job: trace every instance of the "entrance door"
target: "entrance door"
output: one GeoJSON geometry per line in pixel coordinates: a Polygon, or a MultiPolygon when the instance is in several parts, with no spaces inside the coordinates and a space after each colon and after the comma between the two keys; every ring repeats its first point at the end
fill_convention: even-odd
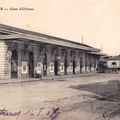
{"type": "Polygon", "coordinates": [[[75,60],[73,58],[73,74],[75,74],[75,68],[76,64],[75,66],[75,60]]]}
{"type": "Polygon", "coordinates": [[[17,78],[18,76],[18,55],[16,50],[14,50],[12,51],[11,62],[11,78],[17,78]]]}
{"type": "Polygon", "coordinates": [[[66,76],[67,73],[67,55],[65,56],[64,67],[64,72],[66,76]]]}
{"type": "Polygon", "coordinates": [[[46,76],[47,74],[47,58],[46,54],[44,54],[43,59],[43,75],[46,76]]]}
{"type": "Polygon", "coordinates": [[[32,78],[34,77],[34,57],[33,52],[30,52],[29,55],[29,77],[32,78]]]}

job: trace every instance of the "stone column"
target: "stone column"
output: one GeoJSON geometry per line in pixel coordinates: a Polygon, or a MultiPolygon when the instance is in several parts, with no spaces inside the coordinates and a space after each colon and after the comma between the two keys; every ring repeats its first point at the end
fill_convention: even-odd
{"type": "Polygon", "coordinates": [[[78,50],[76,52],[76,65],[75,72],[76,74],[80,73],[80,54],[78,50]]]}
{"type": "MultiPolygon", "coordinates": [[[[6,56],[4,61],[5,65],[5,78],[11,79],[11,58],[12,52],[8,49],[9,47],[10,46],[5,44],[5,49],[6,47],[5,51],[6,53],[5,57],[6,56]]],[[[1,69],[1,68],[0,67],[0,69],[1,69]]]]}
{"type": "Polygon", "coordinates": [[[96,72],[97,65],[96,60],[96,56],[94,56],[94,71],[96,72]]]}
{"type": "Polygon", "coordinates": [[[96,65],[95,70],[96,70],[98,62],[99,62],[99,56],[96,55],[96,65]]]}
{"type": "Polygon", "coordinates": [[[89,73],[91,68],[90,67],[91,55],[90,54],[86,54],[86,72],[89,73]]]}
{"type": "Polygon", "coordinates": [[[86,57],[85,52],[82,52],[82,72],[85,73],[86,71],[86,63],[85,63],[86,61],[86,57]]]}
{"type": "Polygon", "coordinates": [[[62,48],[60,47],[58,48],[59,56],[59,73],[60,75],[64,75],[64,64],[63,57],[62,48]]]}
{"type": "Polygon", "coordinates": [[[47,61],[47,76],[50,76],[51,74],[51,69],[50,71],[51,67],[50,65],[51,61],[51,46],[49,45],[48,44],[46,49],[47,61]]]}
{"type": "Polygon", "coordinates": [[[37,45],[34,44],[33,50],[34,56],[34,72],[35,70],[36,69],[37,69],[38,55],[38,52],[37,45]]]}
{"type": "Polygon", "coordinates": [[[91,72],[94,72],[94,55],[91,55],[91,72]]]}
{"type": "Polygon", "coordinates": [[[8,54],[7,59],[8,68],[5,69],[8,69],[8,75],[10,80],[11,78],[11,59],[12,53],[9,49],[7,53],[8,54]]]}
{"type": "Polygon", "coordinates": [[[67,74],[68,74],[72,73],[70,71],[70,66],[71,68],[70,64],[71,60],[70,49],[68,49],[67,52],[68,53],[67,56],[67,64],[68,62],[67,70],[67,74]]]}
{"type": "Polygon", "coordinates": [[[22,74],[22,46],[20,45],[18,45],[18,78],[21,78],[22,74]]]}

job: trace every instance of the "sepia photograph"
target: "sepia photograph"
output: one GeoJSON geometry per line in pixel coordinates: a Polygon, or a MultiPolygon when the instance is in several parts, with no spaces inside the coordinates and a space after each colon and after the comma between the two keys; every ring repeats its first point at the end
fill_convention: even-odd
{"type": "Polygon", "coordinates": [[[120,47],[120,0],[44,0],[0,0],[0,120],[120,120],[120,47]]]}

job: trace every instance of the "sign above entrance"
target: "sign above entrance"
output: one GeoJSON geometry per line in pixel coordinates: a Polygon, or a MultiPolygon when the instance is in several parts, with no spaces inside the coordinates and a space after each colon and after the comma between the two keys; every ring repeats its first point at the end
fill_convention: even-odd
{"type": "Polygon", "coordinates": [[[64,63],[60,63],[60,72],[64,72],[64,63]]]}
{"type": "Polygon", "coordinates": [[[42,68],[43,68],[42,62],[37,62],[37,71],[35,71],[39,74],[43,73],[42,72],[42,68]]]}
{"type": "Polygon", "coordinates": [[[50,64],[50,72],[54,72],[54,63],[52,61],[50,64]]]}
{"type": "Polygon", "coordinates": [[[28,63],[26,61],[22,61],[22,74],[28,74],[28,63]]]}

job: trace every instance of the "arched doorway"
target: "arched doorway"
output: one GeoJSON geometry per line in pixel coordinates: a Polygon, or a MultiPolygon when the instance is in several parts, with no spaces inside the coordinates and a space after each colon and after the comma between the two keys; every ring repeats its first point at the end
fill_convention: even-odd
{"type": "Polygon", "coordinates": [[[16,50],[14,50],[12,51],[11,62],[11,78],[17,78],[18,76],[18,54],[16,50]]]}
{"type": "Polygon", "coordinates": [[[76,65],[75,60],[73,57],[73,74],[75,74],[75,69],[76,65]]]}
{"type": "Polygon", "coordinates": [[[88,72],[92,72],[92,58],[90,58],[90,71],[88,72]]]}
{"type": "Polygon", "coordinates": [[[82,60],[82,56],[80,56],[80,73],[82,73],[82,63],[83,65],[82,60]]]}
{"type": "Polygon", "coordinates": [[[47,74],[47,58],[46,54],[44,54],[43,59],[43,75],[46,76],[47,74]]]}
{"type": "Polygon", "coordinates": [[[67,74],[67,61],[68,63],[67,59],[67,55],[65,55],[64,68],[64,72],[66,76],[67,74]]]}
{"type": "Polygon", "coordinates": [[[29,77],[32,78],[34,77],[34,56],[33,52],[30,52],[29,55],[29,77]]]}
{"type": "Polygon", "coordinates": [[[55,59],[54,66],[54,71],[55,75],[58,75],[59,69],[59,62],[58,55],[55,55],[55,59]]]}

